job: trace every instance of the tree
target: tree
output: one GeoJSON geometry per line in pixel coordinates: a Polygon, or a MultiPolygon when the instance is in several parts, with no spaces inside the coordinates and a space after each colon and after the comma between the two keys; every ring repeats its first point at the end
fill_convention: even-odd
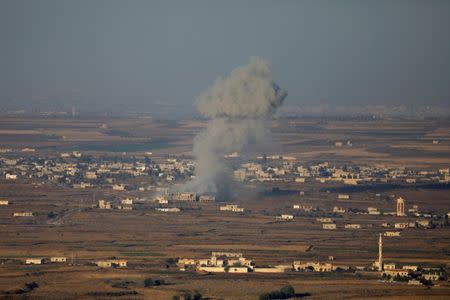
{"type": "Polygon", "coordinates": [[[192,297],[191,293],[187,292],[185,294],[184,292],[183,299],[186,300],[193,300],[192,297]]]}
{"type": "Polygon", "coordinates": [[[193,300],[201,300],[203,299],[201,294],[197,291],[195,291],[193,296],[193,300]]]}
{"type": "Polygon", "coordinates": [[[283,287],[280,290],[280,291],[284,296],[285,298],[289,298],[295,296],[295,290],[291,285],[287,285],[283,287]]]}
{"type": "Polygon", "coordinates": [[[144,280],[144,286],[146,287],[157,286],[164,285],[164,280],[157,280],[159,279],[154,280],[150,278],[148,278],[144,280]]]}

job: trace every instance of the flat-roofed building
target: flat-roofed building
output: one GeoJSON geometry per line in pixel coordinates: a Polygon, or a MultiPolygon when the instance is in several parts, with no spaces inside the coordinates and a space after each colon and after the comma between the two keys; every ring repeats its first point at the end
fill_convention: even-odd
{"type": "Polygon", "coordinates": [[[395,223],[394,227],[397,229],[404,229],[409,227],[409,224],[407,223],[395,223]]]}
{"type": "Polygon", "coordinates": [[[315,272],[329,272],[333,271],[333,265],[330,263],[310,262],[293,261],[293,269],[297,271],[304,271],[311,270],[315,272]]]}
{"type": "Polygon", "coordinates": [[[85,174],[85,178],[88,179],[93,180],[97,179],[97,175],[96,172],[90,171],[86,171],[85,174]]]}
{"type": "Polygon", "coordinates": [[[403,268],[401,269],[403,269],[415,272],[416,271],[418,270],[418,266],[416,265],[405,265],[401,267],[403,268]]]}
{"type": "Polygon", "coordinates": [[[384,263],[384,270],[391,270],[396,269],[396,264],[394,263],[384,263]]]}
{"type": "Polygon", "coordinates": [[[101,209],[111,209],[112,207],[111,208],[111,203],[109,201],[103,200],[99,200],[98,203],[98,207],[101,209]]]}
{"type": "Polygon", "coordinates": [[[66,257],[50,257],[50,261],[53,262],[65,262],[67,261],[66,257]]]}
{"type": "Polygon", "coordinates": [[[202,195],[200,196],[199,197],[199,202],[214,202],[215,200],[215,196],[213,195],[202,195]]]}
{"type": "Polygon", "coordinates": [[[361,229],[361,225],[359,224],[345,224],[344,227],[346,229],[361,229]]]}
{"type": "Polygon", "coordinates": [[[125,185],[123,184],[115,184],[112,186],[113,190],[118,191],[124,191],[125,189],[125,185]]]}
{"type": "Polygon", "coordinates": [[[177,192],[179,193],[175,193],[169,194],[169,200],[172,201],[187,201],[191,202],[196,201],[196,193],[192,192],[177,192]]]}
{"type": "Polygon", "coordinates": [[[246,267],[230,267],[227,269],[228,273],[248,273],[248,268],[246,267]]]}
{"type": "Polygon", "coordinates": [[[43,259],[41,258],[27,258],[25,262],[26,264],[30,264],[39,265],[43,263],[43,259]]]}
{"type": "Polygon", "coordinates": [[[346,213],[346,209],[342,207],[335,206],[333,209],[333,213],[346,213]]]}
{"type": "Polygon", "coordinates": [[[228,205],[220,206],[219,209],[221,211],[225,211],[240,212],[244,212],[244,208],[242,208],[237,205],[231,204],[226,204],[228,205]]]}
{"type": "Polygon", "coordinates": [[[388,269],[383,271],[383,274],[388,275],[392,277],[407,277],[409,275],[409,271],[408,270],[400,269],[388,269]]]}
{"type": "Polygon", "coordinates": [[[337,228],[335,223],[323,223],[322,226],[323,229],[328,230],[335,230],[337,228]]]}
{"type": "Polygon", "coordinates": [[[276,216],[277,221],[278,220],[285,221],[292,221],[294,218],[294,216],[290,214],[283,214],[280,216],[276,216]]]}
{"type": "Polygon", "coordinates": [[[197,270],[200,271],[215,273],[220,273],[225,272],[225,267],[207,266],[199,266],[198,265],[197,270]]]}
{"type": "Polygon", "coordinates": [[[14,212],[13,215],[15,217],[33,217],[33,213],[31,212],[14,212]]]}
{"type": "Polygon", "coordinates": [[[333,219],[331,218],[316,218],[316,221],[323,223],[329,223],[333,222],[333,219]]]}
{"type": "Polygon", "coordinates": [[[400,231],[387,231],[389,232],[385,232],[383,235],[387,237],[396,237],[400,236],[400,231]]]}
{"type": "Polygon", "coordinates": [[[286,269],[283,267],[255,267],[253,270],[253,272],[258,273],[281,273],[285,272],[286,269]]]}

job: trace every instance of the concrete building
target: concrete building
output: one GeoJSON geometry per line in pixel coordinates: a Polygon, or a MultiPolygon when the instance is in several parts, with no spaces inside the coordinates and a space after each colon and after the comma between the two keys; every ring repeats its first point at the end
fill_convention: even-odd
{"type": "Polygon", "coordinates": [[[379,210],[378,212],[378,208],[372,207],[368,207],[367,210],[369,215],[379,215],[381,214],[379,210]]]}
{"type": "Polygon", "coordinates": [[[418,266],[416,265],[406,265],[402,266],[402,269],[408,270],[414,272],[418,270],[418,266]]]}
{"type": "Polygon", "coordinates": [[[121,204],[126,205],[131,205],[133,204],[133,200],[129,198],[126,198],[121,200],[121,204]]]}
{"type": "Polygon", "coordinates": [[[405,216],[405,202],[403,198],[399,197],[396,201],[396,212],[397,216],[405,216]]]}
{"type": "Polygon", "coordinates": [[[96,261],[96,265],[99,267],[104,268],[108,268],[112,267],[117,268],[123,268],[127,267],[127,262],[126,260],[118,259],[113,259],[109,260],[104,260],[96,261]]]}
{"type": "Polygon", "coordinates": [[[400,236],[400,231],[387,231],[389,232],[385,232],[383,235],[387,237],[396,237],[400,236]]]}
{"type": "Polygon", "coordinates": [[[175,207],[171,208],[155,208],[156,211],[165,212],[180,212],[180,209],[175,207]]]}
{"type": "Polygon", "coordinates": [[[244,212],[244,208],[240,208],[238,205],[228,204],[227,205],[221,206],[219,208],[220,211],[225,211],[240,212],[244,212]]]}
{"type": "Polygon", "coordinates": [[[295,271],[305,271],[310,270],[316,272],[329,272],[333,271],[333,265],[330,263],[310,262],[308,262],[294,261],[292,266],[295,271]]]}
{"type": "Polygon", "coordinates": [[[435,281],[439,280],[440,276],[439,274],[433,273],[428,273],[426,274],[422,274],[422,277],[427,280],[435,281]]]}
{"type": "Polygon", "coordinates": [[[335,206],[334,208],[333,206],[333,213],[346,213],[346,209],[342,207],[335,206]]]}
{"type": "Polygon", "coordinates": [[[33,213],[31,212],[14,212],[13,215],[15,217],[33,217],[33,213]]]}
{"type": "Polygon", "coordinates": [[[98,207],[101,209],[111,209],[112,207],[110,202],[105,200],[99,200],[98,203],[98,207]]]}
{"type": "Polygon", "coordinates": [[[66,257],[50,257],[50,261],[53,262],[65,262],[67,261],[66,257]]]}
{"type": "Polygon", "coordinates": [[[273,267],[255,267],[253,270],[253,272],[258,273],[281,273],[285,272],[287,267],[292,267],[290,266],[277,266],[273,267]]]}
{"type": "Polygon", "coordinates": [[[199,197],[199,202],[214,202],[215,200],[215,196],[213,195],[202,195],[200,196],[199,197]]]}
{"type": "Polygon", "coordinates": [[[246,267],[230,267],[226,270],[230,273],[248,273],[248,268],[246,267]]]}
{"type": "Polygon", "coordinates": [[[282,214],[281,216],[277,216],[276,218],[277,220],[286,221],[292,221],[294,218],[294,216],[290,214],[282,214]]]}
{"type": "Polygon", "coordinates": [[[395,223],[394,226],[396,229],[404,229],[409,227],[409,223],[404,223],[405,222],[401,223],[395,223]]]}
{"type": "Polygon", "coordinates": [[[118,191],[124,191],[125,189],[125,185],[123,184],[115,184],[112,186],[113,190],[118,191]]]}
{"type": "Polygon", "coordinates": [[[30,264],[39,265],[43,263],[43,259],[41,258],[27,258],[25,262],[26,264],[30,264]]]}
{"type": "Polygon", "coordinates": [[[196,193],[190,192],[179,192],[177,193],[173,193],[169,194],[169,197],[168,197],[170,201],[187,201],[192,202],[196,201],[196,193]]]}
{"type": "Polygon", "coordinates": [[[344,227],[346,229],[361,229],[361,225],[359,224],[345,224],[344,227]]]}
{"type": "Polygon", "coordinates": [[[397,266],[396,265],[395,263],[385,263],[383,266],[384,270],[395,270],[397,266]]]}
{"type": "Polygon", "coordinates": [[[417,220],[416,222],[419,227],[424,228],[429,228],[430,226],[430,220],[426,220],[426,219],[424,220],[417,220]]]}
{"type": "Polygon", "coordinates": [[[6,173],[5,178],[9,180],[15,180],[17,179],[17,175],[16,174],[12,174],[6,173]]]}
{"type": "Polygon", "coordinates": [[[335,230],[337,228],[335,223],[324,223],[323,225],[322,223],[322,228],[326,230],[335,230]]]}
{"type": "Polygon", "coordinates": [[[197,269],[198,271],[202,271],[214,273],[220,273],[225,272],[225,267],[207,266],[198,266],[197,269]]]}
{"type": "Polygon", "coordinates": [[[388,275],[392,277],[407,277],[409,275],[409,271],[408,270],[398,269],[388,269],[390,270],[385,270],[384,269],[383,274],[388,275]]]}
{"type": "Polygon", "coordinates": [[[316,218],[316,221],[323,223],[329,223],[333,222],[333,219],[331,218],[316,218]]]}
{"type": "Polygon", "coordinates": [[[97,179],[97,175],[96,172],[90,171],[86,171],[85,174],[85,178],[88,179],[93,180],[97,179]]]}

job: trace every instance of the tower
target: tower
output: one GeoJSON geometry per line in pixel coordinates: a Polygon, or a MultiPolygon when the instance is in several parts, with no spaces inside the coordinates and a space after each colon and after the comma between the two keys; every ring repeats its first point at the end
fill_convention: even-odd
{"type": "Polygon", "coordinates": [[[383,270],[383,266],[382,251],[382,235],[380,232],[379,236],[379,240],[378,245],[379,249],[378,258],[378,270],[381,272],[383,270]]]}
{"type": "Polygon", "coordinates": [[[404,199],[400,197],[397,199],[396,208],[396,212],[397,216],[405,216],[405,206],[404,199]]]}

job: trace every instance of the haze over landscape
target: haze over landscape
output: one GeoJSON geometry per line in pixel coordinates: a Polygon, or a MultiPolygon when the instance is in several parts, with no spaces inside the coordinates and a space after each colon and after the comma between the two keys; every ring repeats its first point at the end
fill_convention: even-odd
{"type": "Polygon", "coordinates": [[[234,66],[243,64],[252,56],[263,56],[273,64],[273,77],[291,93],[283,112],[342,114],[348,111],[349,103],[356,114],[383,111],[391,114],[393,105],[401,113],[417,114],[429,110],[436,114],[448,113],[450,98],[450,46],[448,30],[450,26],[450,3],[444,0],[424,1],[291,1],[135,1],[130,4],[123,1],[43,1],[3,0],[0,4],[0,102],[2,111],[27,109],[37,112],[56,111],[70,111],[73,105],[79,112],[146,112],[167,117],[196,115],[193,99],[221,74],[230,72],[234,66]],[[375,105],[391,106],[380,108],[375,105]]]}

